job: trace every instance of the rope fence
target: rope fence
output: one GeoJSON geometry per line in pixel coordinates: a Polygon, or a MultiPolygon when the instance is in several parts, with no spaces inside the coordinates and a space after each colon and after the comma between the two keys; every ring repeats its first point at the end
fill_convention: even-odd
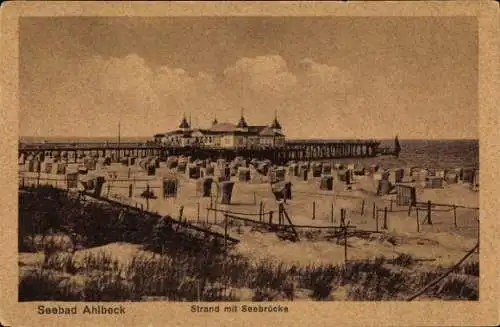
{"type": "Polygon", "coordinates": [[[310,192],[302,191],[296,191],[292,192],[295,194],[299,194],[315,196],[321,196],[332,197],[348,199],[352,199],[363,200],[363,198],[358,196],[341,194],[337,194],[332,191],[330,193],[310,192]]]}
{"type": "MultiPolygon", "coordinates": [[[[476,229],[479,236],[479,207],[441,203],[416,201],[406,206],[398,205],[396,198],[369,198],[331,193],[297,191],[293,193],[314,196],[324,196],[332,198],[329,202],[315,200],[311,200],[309,209],[311,220],[328,220],[333,224],[338,218],[338,214],[343,208],[345,216],[359,224],[376,225],[368,228],[373,229],[379,233],[380,229],[388,230],[390,220],[394,214],[401,223],[403,218],[401,213],[406,212],[408,217],[414,217],[415,230],[419,233],[423,230],[432,231],[431,226],[444,226],[449,223],[455,228],[467,229],[466,233],[472,233],[471,229],[476,229]],[[354,199],[359,202],[345,204],[339,203],[344,199],[354,199]],[[370,210],[373,223],[362,217],[370,217],[370,210]],[[470,214],[463,211],[469,210],[470,214]]],[[[134,186],[133,180],[126,179],[112,180],[105,181],[100,187],[99,195],[104,194],[109,197],[113,195],[114,191],[121,196],[132,198],[140,197],[145,199],[146,208],[150,208],[148,199],[171,198],[176,198],[181,185],[176,179],[176,185],[167,195],[165,185],[158,185],[159,180],[143,179],[136,179],[135,182],[149,182],[145,185],[134,186]],[[119,182],[127,182],[128,186],[117,184],[119,182]]],[[[40,173],[29,176],[19,173],[19,185],[23,187],[30,186],[51,185],[61,189],[80,188],[79,181],[70,179],[68,175],[60,175],[60,177],[48,176],[40,173]]],[[[218,213],[250,217],[259,217],[259,221],[263,221],[265,217],[273,214],[272,210],[265,210],[263,201],[258,202],[254,191],[253,202],[247,205],[257,205],[257,212],[241,212],[229,210],[225,208],[217,208],[218,204],[213,202],[214,195],[210,197],[210,208],[207,208],[207,223],[210,210],[214,214],[216,222],[218,213]]],[[[198,200],[197,216],[200,221],[200,204],[198,200]]]]}
{"type": "Polygon", "coordinates": [[[273,211],[261,212],[256,213],[240,212],[236,212],[228,210],[212,208],[207,208],[207,210],[214,211],[226,214],[234,215],[251,216],[268,215],[274,213],[273,211]]]}

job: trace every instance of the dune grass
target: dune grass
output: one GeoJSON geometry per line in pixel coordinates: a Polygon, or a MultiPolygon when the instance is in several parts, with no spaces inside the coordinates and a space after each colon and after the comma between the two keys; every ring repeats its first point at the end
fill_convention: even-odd
{"type": "MultiPolygon", "coordinates": [[[[307,290],[311,300],[337,300],[332,294],[338,287],[344,287],[348,293],[346,300],[365,301],[402,300],[440,275],[441,271],[421,272],[404,269],[409,267],[405,262],[404,267],[394,263],[401,261],[379,257],[373,260],[351,262],[346,265],[316,265],[300,266],[268,261],[250,262],[245,258],[235,254],[225,255],[210,253],[195,256],[188,253],[173,255],[144,252],[133,257],[128,264],[120,264],[106,252],[88,253],[78,263],[69,252],[57,252],[52,254],[43,265],[22,275],[19,289],[20,301],[47,300],[123,301],[140,301],[152,297],[176,301],[234,301],[243,300],[235,295],[238,289],[248,289],[252,291],[251,301],[294,301],[298,289],[307,290]]],[[[467,275],[454,273],[426,293],[427,297],[447,299],[474,300],[478,298],[477,285],[467,275]]]]}

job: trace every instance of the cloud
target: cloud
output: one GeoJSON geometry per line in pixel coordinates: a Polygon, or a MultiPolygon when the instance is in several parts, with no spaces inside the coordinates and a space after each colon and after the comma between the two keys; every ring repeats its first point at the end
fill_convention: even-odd
{"type": "Polygon", "coordinates": [[[99,57],[95,59],[91,66],[98,66],[102,67],[99,74],[99,82],[104,92],[111,92],[119,97],[124,97],[135,105],[146,105],[145,109],[151,110],[156,108],[167,107],[172,107],[172,110],[183,109],[176,107],[191,100],[196,97],[201,98],[209,93],[214,91],[215,85],[212,77],[206,74],[202,73],[193,76],[181,68],[175,68],[164,66],[154,69],[150,68],[143,59],[135,55],[129,55],[123,58],[111,58],[106,60],[99,57]]]}
{"type": "Polygon", "coordinates": [[[285,61],[281,56],[275,55],[261,56],[253,58],[243,58],[239,60],[233,65],[224,69],[224,76],[226,85],[233,85],[236,92],[244,97],[253,97],[257,96],[270,97],[281,97],[295,87],[297,80],[296,76],[290,72],[285,61]]]}
{"type": "Polygon", "coordinates": [[[299,129],[289,129],[290,133],[304,136],[308,133],[325,133],[324,129],[318,131],[314,122],[317,117],[325,117],[330,123],[328,127],[338,127],[336,131],[345,126],[343,120],[349,112],[345,107],[346,92],[350,92],[353,84],[350,74],[337,67],[315,62],[311,59],[305,59],[299,62],[298,69],[292,71],[286,61],[280,55],[270,55],[251,58],[242,58],[224,70],[224,84],[229,98],[240,101],[242,105],[254,112],[259,112],[261,117],[256,114],[251,118],[262,120],[262,112],[266,113],[267,119],[271,119],[272,112],[277,109],[285,126],[297,126],[299,129]]]}
{"type": "Polygon", "coordinates": [[[280,55],[270,55],[266,56],[260,56],[253,58],[243,58],[224,70],[224,76],[226,85],[232,85],[234,91],[241,95],[253,97],[269,97],[282,99],[298,93],[301,97],[305,92],[309,95],[316,96],[322,94],[328,94],[332,96],[344,91],[352,85],[352,81],[348,73],[337,67],[319,63],[307,58],[299,62],[299,70],[293,73],[289,68],[285,60],[280,55]]]}
{"type": "Polygon", "coordinates": [[[340,98],[350,86],[349,75],[337,67],[330,66],[305,59],[300,62],[298,71],[292,71],[285,60],[279,55],[260,56],[252,58],[242,58],[225,69],[222,75],[217,77],[203,72],[191,74],[179,67],[150,67],[144,59],[134,54],[123,57],[107,58],[96,56],[79,63],[76,69],[67,72],[59,85],[46,85],[51,90],[41,102],[45,106],[52,108],[51,115],[66,123],[55,126],[44,126],[58,131],[53,134],[112,135],[116,134],[116,121],[121,120],[123,133],[130,135],[150,135],[177,127],[182,113],[191,114],[194,123],[199,126],[207,126],[216,114],[219,120],[237,121],[240,108],[245,106],[245,114],[249,123],[258,124],[270,122],[277,108],[282,123],[293,137],[306,137],[311,130],[316,137],[324,136],[325,129],[317,129],[318,118],[340,131],[346,126],[344,122],[345,114],[340,98]]]}
{"type": "Polygon", "coordinates": [[[331,66],[315,62],[311,59],[307,58],[299,61],[299,67],[301,67],[303,72],[303,86],[310,88],[314,88],[319,91],[324,92],[344,92],[348,88],[352,86],[352,79],[349,73],[340,69],[339,67],[331,66]]]}

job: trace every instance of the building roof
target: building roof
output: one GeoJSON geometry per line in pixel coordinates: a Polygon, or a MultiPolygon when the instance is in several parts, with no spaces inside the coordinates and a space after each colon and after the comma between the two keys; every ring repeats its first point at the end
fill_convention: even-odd
{"type": "Polygon", "coordinates": [[[236,126],[232,124],[228,123],[219,123],[214,125],[209,129],[209,130],[213,132],[232,132],[236,130],[236,126]]]}
{"type": "Polygon", "coordinates": [[[156,134],[155,137],[164,136],[181,135],[185,137],[189,137],[195,133],[201,133],[205,135],[212,135],[225,134],[227,133],[235,135],[258,136],[285,136],[281,133],[275,132],[274,129],[282,129],[276,118],[272,126],[260,125],[248,125],[242,116],[237,126],[230,123],[216,123],[207,129],[190,129],[190,126],[185,117],[184,117],[178,129],[161,134],[156,134]],[[241,128],[247,129],[242,132],[241,128]],[[189,131],[185,131],[185,129],[189,129],[189,131]]]}
{"type": "Polygon", "coordinates": [[[257,125],[255,126],[248,126],[248,131],[254,133],[258,134],[259,133],[264,129],[268,127],[265,125],[257,125]]]}
{"type": "Polygon", "coordinates": [[[260,131],[259,136],[285,136],[282,133],[276,132],[270,127],[267,127],[260,131]]]}
{"type": "Polygon", "coordinates": [[[241,136],[257,136],[257,134],[253,132],[247,131],[245,131],[237,130],[233,132],[230,134],[241,136]]]}
{"type": "Polygon", "coordinates": [[[174,135],[181,135],[190,134],[190,132],[186,132],[182,130],[178,129],[176,130],[175,130],[164,133],[165,136],[174,135]]]}
{"type": "Polygon", "coordinates": [[[199,129],[199,131],[205,135],[216,135],[221,133],[221,132],[210,130],[212,129],[199,129]]]}

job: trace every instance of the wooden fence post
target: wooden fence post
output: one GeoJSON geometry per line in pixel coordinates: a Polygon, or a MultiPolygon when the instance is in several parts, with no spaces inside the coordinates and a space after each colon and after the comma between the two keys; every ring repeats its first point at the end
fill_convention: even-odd
{"type": "Polygon", "coordinates": [[[361,212],[361,216],[365,215],[364,214],[365,200],[364,198],[362,201],[361,212]]]}
{"type": "Polygon", "coordinates": [[[410,200],[410,204],[408,206],[408,217],[411,216],[411,204],[412,204],[410,200]]]}
{"type": "Polygon", "coordinates": [[[427,203],[427,223],[431,225],[432,225],[431,212],[431,202],[430,199],[427,203]]]}
{"type": "Polygon", "coordinates": [[[200,219],[200,203],[198,200],[197,205],[197,220],[199,223],[200,219]]]}
{"type": "Polygon", "coordinates": [[[317,202],[313,201],[313,205],[312,216],[312,220],[315,220],[316,210],[316,203],[317,202]]]}
{"type": "Polygon", "coordinates": [[[388,229],[387,224],[387,207],[385,207],[384,210],[384,218],[383,225],[383,229],[388,229]]]}
{"type": "Polygon", "coordinates": [[[334,218],[334,205],[332,202],[331,207],[331,221],[333,224],[334,218]]]}
{"type": "Polygon", "coordinates": [[[179,209],[179,221],[182,222],[182,217],[184,213],[184,206],[181,206],[179,209]]]}
{"type": "Polygon", "coordinates": [[[129,198],[132,198],[133,192],[133,185],[131,184],[129,184],[129,198]]]}
{"type": "Polygon", "coordinates": [[[478,244],[477,253],[479,253],[480,249],[479,245],[480,241],[480,213],[478,209],[477,212],[477,224],[478,222],[477,229],[477,236],[478,244]]]}
{"type": "Polygon", "coordinates": [[[259,221],[262,222],[263,220],[263,203],[264,202],[260,201],[259,210],[259,221]]]}
{"type": "Polygon", "coordinates": [[[278,205],[278,225],[281,225],[281,208],[279,202],[278,205]]]}
{"type": "Polygon", "coordinates": [[[214,207],[214,224],[217,224],[217,212],[218,214],[217,209],[217,203],[215,200],[214,207]]]}
{"type": "Polygon", "coordinates": [[[454,222],[454,226],[456,229],[457,225],[457,218],[456,209],[456,205],[453,205],[454,222]]]}
{"type": "Polygon", "coordinates": [[[273,221],[273,211],[270,211],[269,214],[269,224],[272,225],[273,221]]]}
{"type": "Polygon", "coordinates": [[[207,207],[206,209],[207,211],[206,218],[206,222],[208,225],[209,221],[209,214],[210,208],[207,207]]]}
{"type": "Polygon", "coordinates": [[[285,209],[284,204],[281,204],[282,212],[282,224],[285,225],[285,209]]]}
{"type": "Polygon", "coordinates": [[[344,226],[344,249],[345,265],[347,262],[347,239],[348,241],[347,234],[347,226],[344,226]]]}
{"type": "Polygon", "coordinates": [[[376,212],[376,232],[380,231],[379,230],[379,225],[378,221],[379,217],[379,211],[377,207],[376,212]]]}
{"type": "Polygon", "coordinates": [[[417,232],[420,232],[420,228],[419,217],[418,212],[419,214],[419,210],[417,207],[417,215],[416,219],[417,227],[417,232]]]}
{"type": "Polygon", "coordinates": [[[285,225],[285,208],[283,203],[280,204],[281,214],[281,225],[285,225]]]}
{"type": "Polygon", "coordinates": [[[372,217],[374,220],[376,217],[376,206],[375,201],[373,204],[372,217]]]}
{"type": "Polygon", "coordinates": [[[226,212],[225,216],[224,231],[224,246],[225,252],[227,249],[227,238],[228,222],[228,215],[226,212]]]}
{"type": "Polygon", "coordinates": [[[341,217],[340,226],[344,226],[346,225],[345,223],[346,213],[346,209],[342,208],[341,209],[341,217]]]}
{"type": "Polygon", "coordinates": [[[390,210],[392,213],[393,209],[393,201],[391,198],[390,203],[390,210]]]}

